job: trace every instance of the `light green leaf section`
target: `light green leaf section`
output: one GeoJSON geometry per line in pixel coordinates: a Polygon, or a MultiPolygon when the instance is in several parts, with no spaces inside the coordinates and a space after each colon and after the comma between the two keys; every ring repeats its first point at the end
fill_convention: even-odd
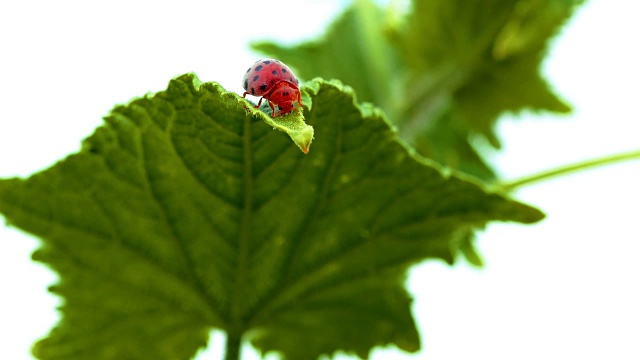
{"type": "Polygon", "coordinates": [[[274,118],[267,115],[264,116],[264,121],[275,129],[279,130],[288,134],[292,140],[300,149],[303,153],[308,154],[314,134],[314,130],[313,127],[305,123],[303,113],[301,109],[297,108],[295,110],[288,114],[274,118]]]}
{"type": "Polygon", "coordinates": [[[315,130],[314,149],[305,156],[287,138],[264,123],[264,114],[243,99],[213,83],[200,84],[193,74],[173,79],[167,90],[116,108],[84,143],[82,150],[28,179],[0,179],[0,211],[9,223],[42,238],[42,245],[32,256],[60,273],[60,282],[50,289],[63,298],[61,322],[32,350],[38,359],[188,359],[207,343],[208,332],[215,327],[252,343],[263,352],[279,351],[288,359],[311,359],[340,350],[366,357],[373,346],[391,344],[407,351],[418,351],[421,342],[410,309],[411,299],[403,284],[408,267],[430,257],[452,262],[459,249],[470,250],[469,231],[493,220],[533,223],[544,216],[538,210],[491,193],[475,183],[442,170],[405,147],[378,110],[368,105],[356,106],[352,91],[338,82],[312,81],[303,90],[313,106],[304,108],[304,117],[315,130]]]}
{"type": "Polygon", "coordinates": [[[540,76],[540,67],[552,37],[583,0],[441,0],[413,1],[409,13],[401,14],[395,7],[379,8],[370,0],[356,0],[350,8],[341,15],[321,38],[290,47],[267,42],[254,43],[254,49],[287,62],[304,78],[319,76],[340,79],[357,91],[359,99],[372,102],[383,109],[389,118],[398,128],[401,137],[425,156],[485,180],[494,180],[495,173],[472,142],[474,138],[481,137],[494,147],[500,148],[500,140],[495,133],[495,124],[500,115],[506,112],[517,113],[525,109],[563,113],[570,112],[570,107],[553,92],[550,85],[540,76]]]}

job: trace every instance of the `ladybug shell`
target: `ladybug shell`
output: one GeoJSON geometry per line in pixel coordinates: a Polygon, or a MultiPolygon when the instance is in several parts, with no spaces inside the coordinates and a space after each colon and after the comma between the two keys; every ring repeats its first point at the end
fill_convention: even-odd
{"type": "Polygon", "coordinates": [[[272,59],[262,59],[254,63],[246,72],[243,78],[243,86],[246,92],[255,96],[261,96],[265,94],[275,85],[283,81],[289,82],[297,87],[299,83],[299,81],[288,66],[278,60],[272,59]]]}

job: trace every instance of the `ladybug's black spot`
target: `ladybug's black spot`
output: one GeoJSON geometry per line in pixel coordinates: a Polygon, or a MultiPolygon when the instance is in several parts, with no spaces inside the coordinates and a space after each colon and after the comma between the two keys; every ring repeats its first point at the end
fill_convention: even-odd
{"type": "Polygon", "coordinates": [[[277,73],[276,69],[275,71],[274,69],[272,72],[273,75],[276,75],[277,73]]]}
{"type": "Polygon", "coordinates": [[[249,73],[251,71],[251,67],[249,68],[248,68],[246,72],[249,73]]]}
{"type": "Polygon", "coordinates": [[[289,94],[289,93],[285,91],[284,93],[283,91],[283,95],[285,96],[288,96],[289,94]]]}
{"type": "Polygon", "coordinates": [[[267,89],[267,84],[264,84],[260,85],[259,89],[263,91],[267,89]]]}
{"type": "Polygon", "coordinates": [[[252,86],[251,91],[252,95],[255,95],[255,90],[252,86]]]}
{"type": "Polygon", "coordinates": [[[248,86],[248,79],[245,79],[244,84],[244,89],[247,90],[248,86]]]}
{"type": "Polygon", "coordinates": [[[270,61],[266,60],[268,61],[263,61],[263,64],[267,64],[267,65],[271,63],[271,61],[270,61]]]}
{"type": "Polygon", "coordinates": [[[281,69],[282,73],[287,73],[287,70],[284,68],[281,69]]]}
{"type": "Polygon", "coordinates": [[[256,67],[255,70],[256,72],[261,71],[261,70],[263,66],[261,65],[260,65],[256,67]]]}
{"type": "Polygon", "coordinates": [[[259,75],[255,75],[253,79],[253,82],[255,82],[259,79],[259,75]]]}
{"type": "Polygon", "coordinates": [[[294,81],[292,77],[291,78],[290,76],[289,81],[293,83],[294,81]]]}

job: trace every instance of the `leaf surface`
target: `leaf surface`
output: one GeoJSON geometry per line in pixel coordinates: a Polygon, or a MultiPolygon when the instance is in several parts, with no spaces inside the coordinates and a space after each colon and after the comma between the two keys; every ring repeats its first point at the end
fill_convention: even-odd
{"type": "Polygon", "coordinates": [[[42,238],[43,244],[32,256],[60,273],[60,282],[50,289],[64,298],[61,322],[33,348],[39,359],[188,359],[205,345],[212,327],[252,342],[261,352],[279,351],[289,359],[312,358],[342,350],[366,357],[372,347],[391,343],[407,351],[417,351],[421,343],[410,309],[411,298],[403,286],[408,266],[431,257],[452,262],[459,249],[470,249],[469,231],[493,220],[529,223],[542,219],[540,211],[488,191],[471,180],[441,170],[438,166],[414,154],[401,143],[379,110],[367,105],[357,105],[351,90],[337,82],[313,81],[302,89],[311,101],[302,114],[315,130],[314,150],[305,156],[282,134],[263,123],[266,115],[235,94],[226,92],[216,83],[200,84],[195,75],[184,75],[171,81],[167,90],[116,108],[84,143],[81,151],[26,179],[0,179],[0,211],[10,223],[42,238]]]}

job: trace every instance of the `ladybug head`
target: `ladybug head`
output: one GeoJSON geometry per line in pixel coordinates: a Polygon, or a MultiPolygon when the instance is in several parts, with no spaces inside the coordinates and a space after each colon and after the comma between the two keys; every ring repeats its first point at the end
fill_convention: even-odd
{"type": "Polygon", "coordinates": [[[293,109],[293,103],[296,101],[301,102],[300,92],[297,86],[287,81],[282,81],[274,86],[270,92],[263,97],[267,98],[267,99],[274,104],[278,106],[279,110],[278,114],[283,114],[291,112],[293,109]]]}

